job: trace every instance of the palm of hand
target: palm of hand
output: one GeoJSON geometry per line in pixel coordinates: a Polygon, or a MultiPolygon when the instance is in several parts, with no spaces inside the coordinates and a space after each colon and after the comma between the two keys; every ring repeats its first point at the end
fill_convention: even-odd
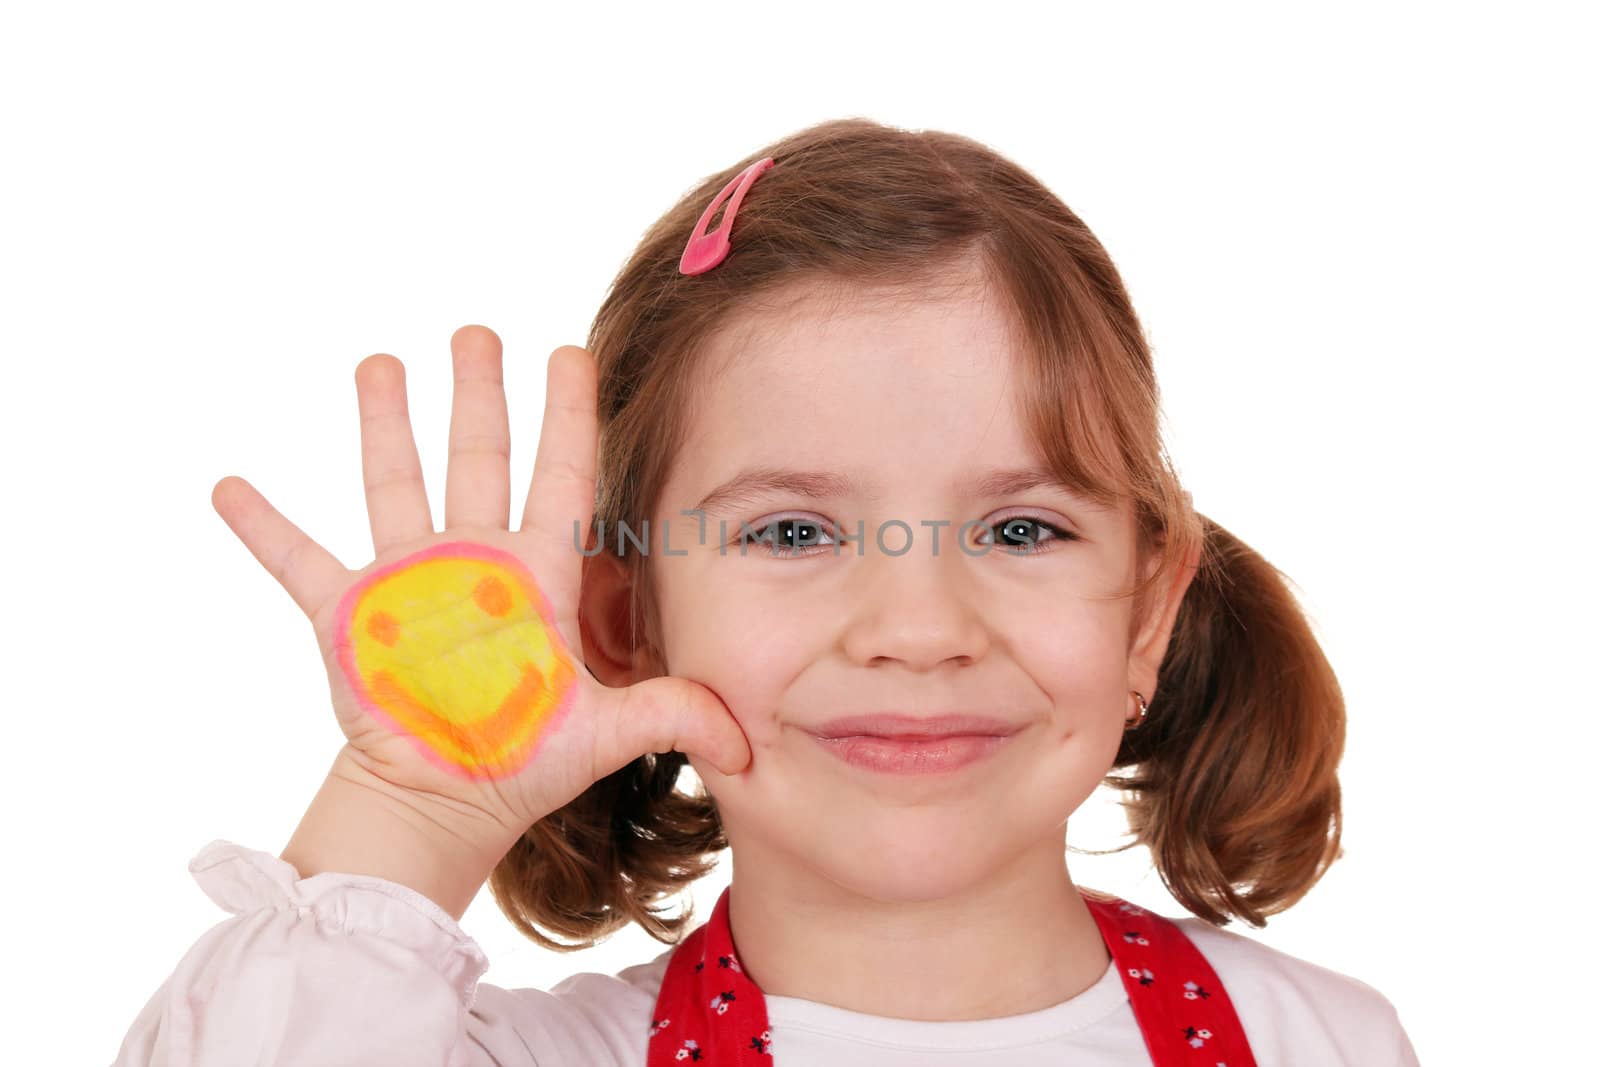
{"type": "Polygon", "coordinates": [[[422,756],[448,774],[471,779],[503,778],[517,773],[532,760],[540,737],[562,717],[574,701],[576,674],[551,623],[551,610],[526,567],[512,554],[475,542],[453,541],[428,547],[374,571],[346,592],[335,611],[332,649],[356,703],[391,730],[407,738],[422,756]]]}

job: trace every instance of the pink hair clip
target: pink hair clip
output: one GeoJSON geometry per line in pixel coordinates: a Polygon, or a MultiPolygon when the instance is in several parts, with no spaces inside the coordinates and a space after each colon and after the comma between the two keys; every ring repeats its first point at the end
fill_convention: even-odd
{"type": "Polygon", "coordinates": [[[769,157],[751,164],[729,181],[703,212],[680,258],[680,274],[691,275],[701,274],[720,264],[730,251],[729,235],[735,216],[750,185],[776,162],[769,157]],[[718,229],[708,235],[705,231],[718,207],[732,194],[718,229]]]}

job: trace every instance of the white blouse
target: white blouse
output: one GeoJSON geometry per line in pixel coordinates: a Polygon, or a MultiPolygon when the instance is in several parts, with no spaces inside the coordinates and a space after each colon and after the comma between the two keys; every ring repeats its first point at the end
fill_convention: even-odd
{"type": "MultiPolygon", "coordinates": [[[[189,869],[208,896],[233,916],[202,934],[133,1022],[113,1067],[228,1067],[275,1064],[315,1067],[643,1067],[656,995],[673,948],[613,975],[581,971],[546,990],[501,988],[481,981],[489,960],[452,917],[425,895],[382,878],[327,872],[306,878],[276,855],[218,839],[201,849],[189,869]]],[[[994,1019],[938,1022],[879,1017],[793,997],[767,996],[776,1067],[905,1067],[936,1062],[944,1067],[1127,1067],[1152,1064],[1114,963],[1094,986],[1052,1008],[994,1019]]],[[[1418,1067],[1417,1056],[1392,1004],[1374,988],[1189,915],[1174,919],[1210,962],[1233,1002],[1259,1067],[1418,1067]]]]}

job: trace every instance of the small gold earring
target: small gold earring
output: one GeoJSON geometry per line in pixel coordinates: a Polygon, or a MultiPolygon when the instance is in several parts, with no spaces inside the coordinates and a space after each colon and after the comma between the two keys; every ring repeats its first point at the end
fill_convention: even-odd
{"type": "Polygon", "coordinates": [[[1148,705],[1142,694],[1137,691],[1130,691],[1131,695],[1135,698],[1138,708],[1137,720],[1131,718],[1125,721],[1131,724],[1124,729],[1138,729],[1144,723],[1148,710],[1148,705]]]}

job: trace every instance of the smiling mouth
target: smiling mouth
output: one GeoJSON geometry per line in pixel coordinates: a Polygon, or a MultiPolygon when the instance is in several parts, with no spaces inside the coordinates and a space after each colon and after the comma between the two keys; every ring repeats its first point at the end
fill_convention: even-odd
{"type": "Polygon", "coordinates": [[[835,737],[815,736],[820,745],[852,766],[877,772],[895,774],[933,774],[954,771],[983,760],[1010,740],[1010,735],[957,734],[932,737],[889,737],[859,734],[835,737]]]}
{"type": "Polygon", "coordinates": [[[836,718],[810,729],[817,736],[829,739],[857,737],[915,740],[946,740],[967,736],[1005,737],[1017,732],[1022,725],[990,716],[959,713],[954,714],[918,715],[899,713],[874,713],[836,718]]]}

